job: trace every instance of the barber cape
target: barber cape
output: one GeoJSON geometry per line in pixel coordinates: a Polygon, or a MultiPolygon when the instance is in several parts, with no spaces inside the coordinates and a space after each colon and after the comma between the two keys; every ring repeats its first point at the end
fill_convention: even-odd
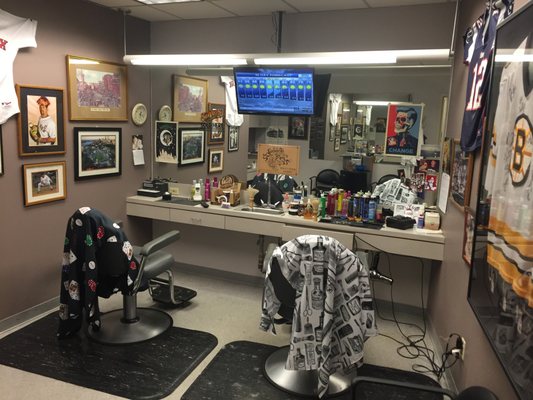
{"type": "Polygon", "coordinates": [[[67,226],[65,238],[61,277],[58,338],[63,338],[74,334],[81,329],[83,313],[85,309],[87,322],[91,324],[94,329],[98,329],[100,325],[98,302],[98,296],[106,298],[119,290],[126,294],[130,294],[138,272],[139,266],[133,255],[133,248],[123,232],[118,225],[99,211],[86,207],[81,207],[69,219],[67,226]]]}
{"type": "Polygon", "coordinates": [[[282,274],[296,291],[296,296],[289,353],[285,369],[294,370],[318,370],[318,393],[320,398],[326,393],[330,376],[340,368],[345,371],[361,365],[363,361],[363,345],[366,338],[377,335],[368,272],[355,254],[331,237],[312,235],[306,235],[297,238],[275,249],[269,262],[266,274],[260,328],[275,333],[274,318],[282,305],[276,294],[270,278],[273,263],[278,263],[282,274]]]}

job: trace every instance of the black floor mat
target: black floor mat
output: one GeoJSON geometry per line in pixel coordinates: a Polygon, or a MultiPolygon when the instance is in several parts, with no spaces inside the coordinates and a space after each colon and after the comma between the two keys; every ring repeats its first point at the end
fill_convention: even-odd
{"type": "MultiPolygon", "coordinates": [[[[304,398],[285,393],[271,385],[263,376],[263,365],[266,358],[277,348],[269,345],[244,341],[238,341],[227,344],[215,357],[182,397],[182,400],[244,400],[257,399],[280,400],[299,400],[304,398]]],[[[424,393],[407,389],[367,383],[360,383],[357,388],[355,400],[435,400],[444,398],[439,394],[424,393]]],[[[424,385],[439,386],[434,380],[418,373],[389,368],[370,365],[364,365],[358,371],[358,375],[369,376],[409,382],[424,385]]],[[[348,392],[332,398],[338,400],[352,400],[353,393],[348,392]]]]}
{"type": "Polygon", "coordinates": [[[85,387],[131,399],[160,399],[170,394],[217,344],[217,338],[209,333],[173,327],[154,339],[142,343],[119,346],[102,345],[91,341],[82,333],[74,337],[58,341],[55,334],[59,323],[56,311],[11,334],[0,340],[0,363],[19,369],[85,387]]]}

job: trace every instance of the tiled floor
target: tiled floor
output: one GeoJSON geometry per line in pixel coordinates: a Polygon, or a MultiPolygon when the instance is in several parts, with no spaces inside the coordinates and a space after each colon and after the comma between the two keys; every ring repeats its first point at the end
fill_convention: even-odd
{"type": "MultiPolygon", "coordinates": [[[[218,338],[218,345],[168,398],[178,400],[224,344],[238,340],[246,340],[281,346],[288,343],[289,327],[283,325],[276,336],[258,330],[262,291],[261,287],[243,283],[211,277],[204,273],[193,274],[176,271],[175,276],[177,284],[194,289],[199,293],[186,308],[171,310],[175,326],[210,332],[218,338]]],[[[118,398],[117,397],[0,365],[0,398],[5,399],[77,399],[82,400],[87,399],[98,400],[118,398]]],[[[413,364],[429,364],[420,358],[412,360],[404,358],[397,354],[398,343],[384,336],[377,336],[368,340],[365,344],[365,362],[399,369],[410,370],[413,364]]],[[[396,324],[378,318],[377,322],[380,333],[388,335],[405,342],[396,324]]],[[[100,303],[102,311],[121,307],[121,296],[117,295],[100,303]]],[[[424,326],[418,317],[408,314],[396,314],[398,319],[424,326]]],[[[139,296],[139,306],[151,306],[153,302],[146,292],[139,296]]],[[[420,333],[417,329],[407,325],[402,325],[402,330],[409,334],[420,333]]],[[[434,347],[430,338],[426,342],[429,347],[434,347]]],[[[14,329],[1,333],[0,337],[7,334],[14,329]]],[[[440,381],[442,386],[449,387],[446,382],[440,381]]]]}

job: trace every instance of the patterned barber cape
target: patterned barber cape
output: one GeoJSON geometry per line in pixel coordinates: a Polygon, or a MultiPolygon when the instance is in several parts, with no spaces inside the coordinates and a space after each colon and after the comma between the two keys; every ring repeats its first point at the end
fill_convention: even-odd
{"type": "Polygon", "coordinates": [[[100,324],[98,304],[98,296],[106,298],[119,290],[126,294],[130,293],[138,273],[138,264],[133,255],[133,248],[124,233],[116,223],[97,210],[86,207],[81,207],[69,218],[66,231],[61,276],[58,338],[63,338],[74,334],[80,330],[82,325],[83,310],[85,310],[87,322],[95,329],[99,328],[100,324]]]}
{"type": "Polygon", "coordinates": [[[314,235],[305,235],[288,242],[274,251],[268,265],[266,275],[260,328],[275,333],[273,320],[281,305],[280,301],[276,296],[270,277],[273,263],[277,263],[283,275],[296,291],[296,295],[289,354],[285,368],[292,370],[318,370],[318,393],[321,398],[326,393],[330,375],[340,369],[345,370],[360,366],[363,361],[363,345],[366,338],[377,335],[368,272],[356,255],[333,238],[314,235]]]}

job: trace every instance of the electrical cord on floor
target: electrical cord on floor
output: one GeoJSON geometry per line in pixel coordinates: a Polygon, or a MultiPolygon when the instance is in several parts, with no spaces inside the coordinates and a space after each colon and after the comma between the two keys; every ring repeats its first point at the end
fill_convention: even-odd
{"type": "MultiPolygon", "coordinates": [[[[427,320],[423,294],[424,272],[424,267],[422,259],[416,257],[404,256],[405,257],[414,258],[419,261],[421,268],[421,277],[420,292],[423,326],[423,328],[414,323],[399,321],[396,315],[392,286],[390,288],[390,295],[392,319],[382,316],[376,301],[374,303],[377,315],[383,320],[395,323],[400,333],[407,343],[385,334],[378,334],[392,340],[400,345],[397,349],[398,355],[404,358],[413,360],[421,357],[429,363],[429,367],[422,364],[413,364],[412,368],[414,372],[424,373],[428,372],[434,374],[437,378],[440,381],[446,370],[451,367],[457,362],[457,358],[452,354],[450,346],[450,339],[455,336],[460,337],[458,334],[452,333],[448,339],[444,353],[440,356],[440,362],[437,361],[435,352],[427,346],[425,339],[427,331],[427,320]],[[406,334],[402,329],[402,325],[410,326],[419,330],[421,334],[406,334]],[[453,357],[452,363],[448,363],[449,357],[453,357]]],[[[389,275],[392,278],[391,269],[390,254],[382,250],[362,239],[358,237],[358,239],[380,252],[386,256],[389,275]]],[[[374,282],[372,282],[372,288],[374,292],[374,282]]]]}

